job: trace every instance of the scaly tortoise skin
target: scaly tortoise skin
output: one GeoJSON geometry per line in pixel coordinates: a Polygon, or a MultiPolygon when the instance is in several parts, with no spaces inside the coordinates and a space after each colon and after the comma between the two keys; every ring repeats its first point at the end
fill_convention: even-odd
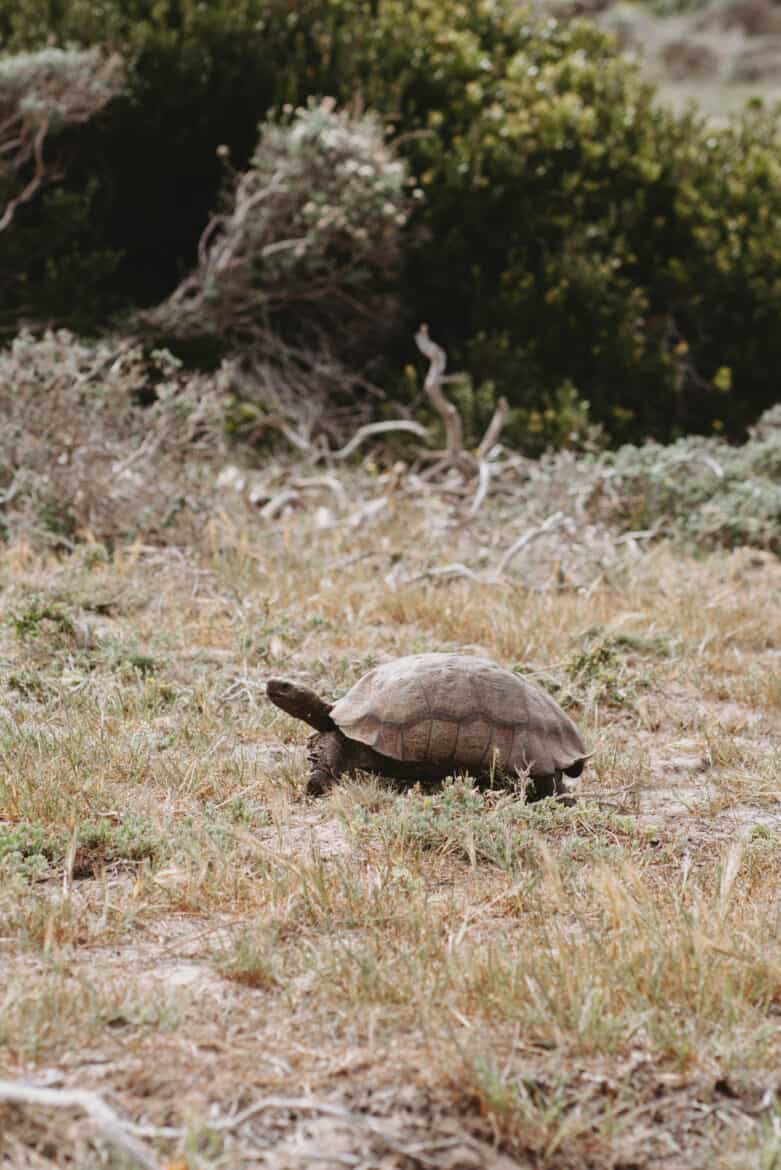
{"type": "Polygon", "coordinates": [[[516,781],[527,777],[527,798],[533,800],[568,792],[562,776],[578,777],[589,754],[575,725],[554,700],[523,679],[484,657],[430,653],[399,658],[372,669],[332,706],[308,688],[283,679],[270,679],[266,694],[275,705],[316,728],[309,741],[310,773],[307,792],[315,796],[324,793],[346,772],[361,769],[407,783],[438,780],[457,771],[467,771],[479,781],[516,781]]]}

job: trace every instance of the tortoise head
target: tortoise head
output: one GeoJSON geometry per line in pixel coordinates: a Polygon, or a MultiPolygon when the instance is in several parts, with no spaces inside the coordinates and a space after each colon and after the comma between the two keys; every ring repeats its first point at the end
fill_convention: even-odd
{"type": "Polygon", "coordinates": [[[304,721],[317,730],[323,732],[335,730],[335,725],[330,715],[331,705],[328,704],[309,688],[285,679],[272,678],[268,680],[266,689],[269,700],[289,714],[304,721]]]}

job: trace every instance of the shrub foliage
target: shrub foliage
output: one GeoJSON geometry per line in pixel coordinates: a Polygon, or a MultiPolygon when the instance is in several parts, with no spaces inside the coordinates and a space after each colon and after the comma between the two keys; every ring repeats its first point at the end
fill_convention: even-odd
{"type": "MultiPolygon", "coordinates": [[[[217,147],[224,143],[239,170],[250,161],[258,124],[270,107],[330,94],[342,105],[358,99],[381,116],[425,196],[406,233],[406,268],[398,289],[409,314],[388,353],[387,383],[409,356],[410,325],[427,319],[483,402],[505,393],[524,422],[555,437],[566,432],[558,416],[563,408],[603,424],[614,438],[671,437],[693,429],[738,434],[776,399],[781,288],[774,276],[781,259],[781,144],[776,117],[756,108],[725,128],[713,129],[692,113],[680,118],[657,107],[652,91],[594,27],[534,18],[511,3],[372,0],[219,0],[215,3],[108,0],[103,3],[0,0],[0,36],[14,52],[38,48],[46,40],[122,51],[132,63],[130,91],[79,136],[78,160],[63,187],[24,209],[14,228],[15,246],[0,240],[0,263],[34,276],[24,284],[27,308],[54,319],[99,318],[101,304],[151,304],[169,294],[196,261],[196,243],[217,201],[221,178],[217,147]]],[[[0,312],[7,319],[20,310],[20,288],[0,290],[0,312]]]]}
{"type": "Polygon", "coordinates": [[[241,350],[267,349],[270,338],[291,334],[299,345],[327,340],[332,351],[359,361],[365,337],[382,338],[396,312],[391,291],[400,260],[400,230],[407,220],[406,168],[387,147],[380,124],[371,116],[355,117],[335,110],[333,101],[327,99],[265,123],[249,167],[225,195],[225,213],[212,219],[201,241],[199,265],[151,318],[176,336],[201,335],[218,338],[241,350]]]}
{"type": "MultiPolygon", "coordinates": [[[[13,329],[20,311],[39,316],[46,313],[53,293],[55,309],[64,292],[51,265],[58,241],[68,252],[60,257],[62,272],[73,296],[73,284],[99,266],[109,273],[113,268],[112,256],[99,250],[80,233],[79,206],[71,206],[72,216],[67,216],[68,200],[60,191],[41,200],[39,195],[64,177],[73,153],[68,132],[91,121],[122,92],[125,80],[124,61],[116,54],[106,55],[97,47],[81,50],[49,47],[35,51],[20,52],[0,59],[0,231],[4,278],[0,295],[0,322],[7,306],[11,309],[9,324],[13,329]],[[11,233],[26,207],[36,200],[52,216],[43,233],[24,229],[11,233]],[[66,211],[66,239],[62,239],[62,211],[66,211]],[[79,244],[85,246],[86,260],[78,262],[79,244]]],[[[89,189],[81,205],[85,211],[89,203],[89,189]]]]}
{"type": "MultiPolygon", "coordinates": [[[[136,537],[163,543],[200,539],[212,517],[226,519],[227,492],[237,468],[225,467],[224,409],[237,379],[229,361],[213,376],[187,374],[168,351],[146,352],[131,339],[117,335],[89,345],[63,330],[39,337],[24,332],[0,356],[0,538],[63,547],[90,537],[108,545],[136,537]]],[[[667,538],[697,549],[751,545],[781,554],[781,410],[766,411],[741,447],[713,438],[691,437],[666,446],[652,442],[595,453],[551,452],[538,461],[519,461],[520,476],[509,504],[500,492],[484,505],[496,508],[503,528],[525,516],[530,525],[556,513],[570,518],[573,531],[592,526],[608,534],[667,538]]],[[[287,480],[332,492],[341,503],[334,506],[345,524],[355,524],[356,507],[377,490],[375,464],[340,473],[338,460],[317,476],[301,477],[301,462],[275,462],[269,472],[272,509],[255,514],[252,523],[276,523],[277,507],[285,506],[287,480]]],[[[63,625],[57,613],[39,611],[17,632],[31,634],[40,618],[63,625]]],[[[269,503],[269,493],[247,494],[250,508],[269,503]]]]}

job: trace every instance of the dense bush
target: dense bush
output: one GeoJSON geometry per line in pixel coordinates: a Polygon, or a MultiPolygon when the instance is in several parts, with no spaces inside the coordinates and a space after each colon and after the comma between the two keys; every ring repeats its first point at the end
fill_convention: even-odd
{"type": "MultiPolygon", "coordinates": [[[[63,301],[63,293],[73,298],[73,286],[97,268],[107,274],[113,270],[113,256],[96,248],[79,230],[78,216],[68,217],[58,273],[52,268],[52,249],[56,252],[63,209],[67,210],[70,201],[60,192],[48,194],[40,201],[50,215],[46,232],[12,231],[26,207],[65,175],[72,159],[72,129],[89,123],[122,91],[126,76],[121,57],[102,54],[97,47],[83,50],[50,48],[0,57],[0,225],[4,278],[0,295],[0,323],[5,315],[7,325],[13,329],[21,312],[27,311],[39,317],[46,312],[53,293],[55,306],[63,301]],[[83,244],[87,256],[81,261],[78,255],[79,244],[83,244]],[[64,276],[70,289],[57,289],[64,276]]],[[[89,201],[89,190],[80,202],[86,211],[89,201]]]]}
{"type": "Polygon", "coordinates": [[[175,344],[228,355],[232,392],[226,406],[229,431],[259,439],[268,434],[269,419],[288,417],[303,435],[328,432],[337,444],[347,441],[339,421],[345,415],[351,430],[366,412],[359,407],[370,375],[382,367],[383,346],[400,314],[396,293],[401,252],[400,241],[410,205],[406,167],[392,155],[376,117],[338,112],[330,98],[264,121],[248,170],[232,177],[223,195],[224,210],[210,221],[199,246],[199,264],[164,303],[136,320],[175,344]]]}
{"type": "Polygon", "coordinates": [[[291,335],[299,346],[326,339],[334,353],[359,363],[368,337],[376,343],[387,333],[397,312],[393,296],[400,257],[400,231],[407,219],[406,169],[385,144],[382,128],[372,116],[351,117],[327,99],[264,123],[249,167],[226,191],[224,213],[214,218],[201,241],[199,265],[152,317],[174,335],[216,337],[238,350],[265,349],[269,332],[275,337],[291,335]]]}
{"type": "Polygon", "coordinates": [[[781,555],[781,419],[773,423],[773,414],[768,412],[744,445],[735,448],[717,440],[683,439],[666,447],[651,442],[640,447],[625,446],[604,457],[603,469],[609,474],[596,483],[591,503],[595,513],[612,525],[624,530],[649,529],[700,548],[754,546],[770,549],[781,555]]]}
{"type": "MultiPolygon", "coordinates": [[[[775,277],[781,256],[781,138],[775,118],[756,109],[728,129],[709,129],[694,114],[678,119],[654,106],[653,93],[594,27],[534,20],[510,3],[368,0],[220,0],[216,3],[107,0],[99,8],[83,0],[0,0],[0,32],[12,49],[39,45],[45,37],[122,49],[134,62],[131,95],[105,111],[62,192],[48,255],[52,278],[46,312],[66,317],[81,298],[67,293],[74,282],[93,300],[100,286],[128,302],[148,304],[168,293],[195,261],[196,242],[216,201],[221,174],[215,148],[225,143],[236,166],[244,169],[254,143],[257,123],[269,107],[329,93],[342,103],[358,98],[384,117],[426,196],[409,235],[409,259],[401,288],[408,315],[389,354],[387,383],[409,356],[409,327],[424,319],[471,378],[476,399],[487,404],[501,391],[516,407],[515,437],[563,434],[561,407],[604,424],[613,437],[663,436],[714,427],[736,435],[775,399],[781,340],[781,287],[775,277]],[[68,282],[69,247],[90,222],[95,278],[68,282]],[[104,275],[117,251],[123,255],[116,273],[104,275]]],[[[19,239],[46,241],[51,207],[42,203],[19,217],[19,239]]]]}
{"type": "Polygon", "coordinates": [[[623,542],[668,539],[696,550],[750,546],[767,549],[781,555],[781,412],[777,406],[763,414],[743,445],[727,444],[723,439],[690,436],[666,445],[651,441],[639,445],[629,444],[598,453],[549,452],[540,460],[527,462],[528,480],[522,491],[520,507],[531,504],[539,519],[559,513],[573,518],[572,533],[583,534],[590,526],[623,537],[623,542]]]}
{"type": "Polygon", "coordinates": [[[256,140],[258,119],[276,99],[275,76],[282,63],[263,30],[263,3],[210,0],[209,5],[190,0],[160,5],[151,0],[107,0],[99,5],[83,0],[0,0],[0,45],[9,52],[33,49],[53,41],[63,46],[98,44],[119,52],[132,64],[127,95],[77,136],[66,184],[22,210],[13,231],[0,240],[0,269],[25,273],[25,288],[9,289],[0,284],[0,327],[6,326],[12,314],[67,323],[83,328],[103,322],[116,308],[150,304],[168,294],[194,261],[197,241],[214,206],[224,170],[215,149],[226,142],[237,160],[247,160],[256,140]]]}
{"type": "Polygon", "coordinates": [[[110,338],[90,346],[63,330],[38,337],[23,332],[0,356],[0,539],[23,538],[64,547],[88,535],[107,544],[137,536],[167,539],[180,532],[210,497],[212,461],[223,451],[223,401],[214,379],[184,375],[177,360],[164,350],[147,355],[127,338],[110,338]]]}
{"type": "Polygon", "coordinates": [[[0,232],[10,227],[17,208],[34,197],[40,189],[60,174],[64,161],[51,158],[51,138],[66,127],[87,122],[121,91],[124,67],[119,56],[103,59],[98,48],[79,51],[49,48],[33,52],[20,53],[0,59],[0,219],[0,232]]]}
{"type": "MultiPolygon", "coordinates": [[[[467,367],[476,386],[489,381],[524,412],[555,413],[562,388],[570,384],[589,403],[591,419],[603,423],[613,436],[669,436],[714,427],[735,434],[776,398],[781,292],[774,275],[781,252],[781,137],[775,117],[755,109],[724,130],[710,130],[694,113],[678,119],[655,105],[653,93],[624,62],[615,58],[601,34],[584,25],[518,25],[513,53],[502,60],[496,52],[481,77],[477,62],[460,96],[449,92],[426,119],[435,133],[412,142],[413,163],[427,194],[424,216],[430,229],[429,244],[415,256],[411,274],[417,302],[457,361],[467,367]]],[[[421,37],[432,56],[428,71],[437,76],[437,39],[421,37]]]]}
{"type": "MultiPolygon", "coordinates": [[[[61,330],[37,337],[25,332],[0,354],[0,538],[65,547],[90,536],[108,545],[138,536],[163,543],[196,540],[212,517],[224,520],[233,508],[225,493],[240,480],[246,486],[254,524],[275,523],[288,500],[312,510],[313,495],[301,500],[300,491],[322,490],[328,501],[329,523],[351,525],[369,500],[376,505],[377,469],[374,460],[357,469],[335,462],[318,474],[302,474],[301,458],[272,460],[267,470],[254,474],[224,465],[228,454],[223,412],[236,383],[231,363],[225,363],[214,377],[188,375],[167,351],[146,352],[130,339],[116,336],[90,345],[61,330]]],[[[491,491],[482,512],[501,531],[559,516],[563,525],[549,527],[551,540],[615,551],[615,538],[669,539],[699,549],[752,545],[781,553],[781,409],[766,411],[743,446],[732,446],[719,439],[692,437],[667,446],[652,442],[596,453],[555,452],[539,460],[513,460],[512,489],[491,491]]],[[[404,494],[404,464],[398,464],[395,491],[404,494]]],[[[416,497],[421,481],[411,481],[408,495],[416,497]]],[[[240,506],[241,524],[249,519],[240,506]]],[[[439,535],[453,532],[447,524],[439,535]]]]}

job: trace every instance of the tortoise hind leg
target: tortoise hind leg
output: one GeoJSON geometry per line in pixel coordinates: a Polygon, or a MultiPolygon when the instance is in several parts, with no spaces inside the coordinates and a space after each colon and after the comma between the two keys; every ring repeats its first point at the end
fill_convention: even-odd
{"type": "Polygon", "coordinates": [[[318,796],[328,791],[338,780],[341,774],[350,768],[350,746],[340,731],[313,734],[308,741],[308,756],[310,771],[306,789],[307,795],[318,796]]]}

